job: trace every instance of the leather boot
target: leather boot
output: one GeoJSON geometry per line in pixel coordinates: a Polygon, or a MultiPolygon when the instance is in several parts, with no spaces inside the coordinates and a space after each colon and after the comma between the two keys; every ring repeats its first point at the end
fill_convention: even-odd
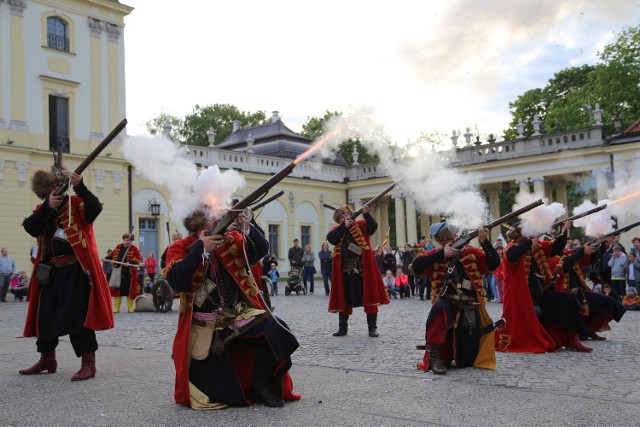
{"type": "Polygon", "coordinates": [[[90,352],[82,355],[81,362],[81,369],[72,376],[71,381],[81,381],[89,379],[95,377],[96,370],[95,361],[95,352],[90,352]]]}
{"type": "Polygon", "coordinates": [[[377,313],[367,313],[367,320],[369,337],[379,337],[379,335],[377,331],[377,313]]]}
{"type": "Polygon", "coordinates": [[[577,334],[568,334],[565,340],[565,348],[569,350],[581,352],[591,352],[593,349],[582,344],[579,340],[577,334]]]}
{"type": "Polygon", "coordinates": [[[126,302],[128,311],[128,313],[133,313],[134,311],[134,300],[128,297],[125,297],[126,302]]]}
{"type": "Polygon", "coordinates": [[[349,314],[348,315],[344,313],[339,313],[339,328],[337,332],[333,333],[333,336],[343,336],[347,335],[349,314]]]}
{"type": "Polygon", "coordinates": [[[121,302],[121,297],[119,296],[115,296],[117,297],[113,297],[113,304],[114,308],[113,311],[114,313],[118,313],[120,312],[121,302]]]}
{"type": "Polygon", "coordinates": [[[269,382],[273,385],[272,378],[272,373],[275,368],[275,361],[269,349],[264,348],[259,344],[256,349],[255,364],[251,385],[248,392],[248,399],[253,403],[260,403],[268,407],[280,407],[284,406],[284,401],[281,394],[277,397],[269,388],[269,382]]]}
{"type": "Polygon", "coordinates": [[[444,375],[447,373],[447,369],[442,362],[440,358],[440,344],[429,343],[427,346],[429,366],[433,373],[439,375],[444,375]]]}
{"type": "Polygon", "coordinates": [[[55,373],[57,369],[57,362],[55,356],[55,350],[51,350],[53,351],[41,353],[40,358],[34,365],[27,369],[20,370],[19,373],[23,375],[29,375],[38,374],[46,370],[50,373],[55,373]]]}
{"type": "Polygon", "coordinates": [[[588,337],[593,340],[597,341],[601,341],[606,340],[606,337],[600,336],[595,332],[589,332],[588,337]]]}

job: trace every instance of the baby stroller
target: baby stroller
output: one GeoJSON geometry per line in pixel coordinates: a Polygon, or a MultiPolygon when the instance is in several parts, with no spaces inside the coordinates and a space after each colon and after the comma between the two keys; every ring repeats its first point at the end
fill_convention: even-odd
{"type": "Polygon", "coordinates": [[[307,289],[303,285],[301,279],[302,269],[299,267],[293,267],[289,270],[287,284],[285,287],[285,295],[287,296],[294,292],[298,295],[302,292],[305,296],[307,293],[307,289]]]}

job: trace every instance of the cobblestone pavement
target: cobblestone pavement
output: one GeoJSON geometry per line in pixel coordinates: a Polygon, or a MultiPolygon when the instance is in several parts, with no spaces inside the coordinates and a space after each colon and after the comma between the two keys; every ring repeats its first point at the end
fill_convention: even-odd
{"type": "MultiPolygon", "coordinates": [[[[354,371],[389,374],[411,378],[421,377],[425,381],[443,381],[477,385],[488,385],[530,391],[596,398],[603,401],[638,403],[640,399],[640,337],[638,331],[640,312],[627,312],[620,323],[612,323],[612,330],[603,334],[608,340],[599,342],[589,341],[585,343],[595,349],[592,353],[580,353],[565,351],[542,354],[529,354],[497,353],[497,369],[493,371],[475,369],[453,370],[448,375],[436,377],[432,374],[419,372],[414,364],[422,359],[422,352],[415,350],[415,345],[423,341],[425,320],[431,304],[417,298],[392,300],[391,304],[381,307],[378,319],[379,339],[368,338],[365,314],[361,309],[356,309],[350,319],[348,336],[336,338],[330,335],[337,330],[338,316],[327,312],[328,297],[323,292],[305,296],[274,296],[275,314],[285,320],[301,342],[302,348],[293,355],[294,366],[326,367],[354,371]]],[[[116,329],[97,333],[100,345],[170,353],[174,333],[177,323],[177,299],[173,311],[166,313],[115,313],[116,329]]],[[[27,304],[8,302],[0,305],[0,319],[3,335],[17,336],[21,335],[27,304]]],[[[488,310],[494,320],[501,316],[502,304],[488,303],[488,310]]]]}

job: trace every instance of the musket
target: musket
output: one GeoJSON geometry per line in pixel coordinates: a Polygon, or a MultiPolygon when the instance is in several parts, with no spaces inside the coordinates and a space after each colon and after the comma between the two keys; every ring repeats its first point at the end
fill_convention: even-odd
{"type": "Polygon", "coordinates": [[[566,221],[573,221],[584,217],[603,210],[607,208],[607,204],[603,205],[597,206],[597,207],[581,213],[577,214],[556,222],[552,224],[552,228],[556,228],[560,226],[566,221]]]}
{"type": "Polygon", "coordinates": [[[206,231],[205,235],[221,235],[227,227],[237,218],[239,211],[243,210],[248,207],[269,191],[273,187],[291,173],[297,164],[292,161],[292,162],[270,178],[247,196],[233,205],[231,209],[226,211],[216,223],[212,229],[206,231]]]}
{"type": "MultiPolygon", "coordinates": [[[[380,193],[366,203],[356,211],[351,213],[351,219],[354,219],[360,215],[365,207],[372,206],[381,198],[387,194],[395,188],[399,183],[401,179],[398,179],[388,187],[380,193]]],[[[336,208],[331,208],[334,209],[336,208]]]]}
{"type": "MultiPolygon", "coordinates": [[[[517,210],[503,216],[495,220],[488,224],[483,226],[484,228],[490,229],[499,225],[535,208],[545,203],[540,199],[517,210]]],[[[460,249],[465,246],[473,239],[478,236],[478,230],[475,230],[462,237],[458,238],[451,246],[455,249],[460,249]]]]}
{"type": "Polygon", "coordinates": [[[252,206],[251,205],[251,210],[254,211],[268,204],[274,200],[280,197],[284,194],[284,190],[280,190],[279,192],[273,195],[268,198],[263,200],[256,204],[252,206]]]}
{"type": "Polygon", "coordinates": [[[607,234],[605,234],[589,242],[587,245],[592,246],[597,246],[603,242],[606,238],[611,237],[617,236],[630,230],[640,225],[640,221],[633,223],[626,226],[613,231],[607,234]]]}
{"type": "MultiPolygon", "coordinates": [[[[104,139],[84,160],[75,170],[74,172],[79,175],[85,170],[106,147],[110,143],[115,139],[122,130],[126,127],[127,123],[127,119],[123,119],[104,139]]],[[[69,184],[68,180],[61,184],[55,192],[54,195],[59,196],[65,193],[68,188],[69,184]]]]}

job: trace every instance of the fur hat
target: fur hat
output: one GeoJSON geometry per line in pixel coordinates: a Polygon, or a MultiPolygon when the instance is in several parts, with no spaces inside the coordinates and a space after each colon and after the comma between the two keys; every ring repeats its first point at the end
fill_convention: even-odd
{"type": "Polygon", "coordinates": [[[122,238],[123,240],[128,238],[129,240],[134,241],[135,239],[135,235],[132,233],[124,233],[122,236],[122,238]]]}
{"type": "Polygon", "coordinates": [[[519,221],[515,223],[511,225],[510,225],[506,233],[506,237],[510,240],[519,240],[522,235],[521,231],[522,229],[522,223],[523,222],[519,221]]]}
{"type": "Polygon", "coordinates": [[[333,214],[333,219],[336,223],[340,223],[341,219],[342,218],[344,214],[352,212],[351,208],[347,205],[345,205],[335,210],[333,214]]]}
{"type": "Polygon", "coordinates": [[[183,220],[183,224],[189,233],[193,234],[200,228],[204,226],[207,222],[207,218],[203,210],[195,210],[187,217],[183,220]]]}
{"type": "Polygon", "coordinates": [[[34,193],[41,199],[46,199],[49,194],[55,186],[64,181],[64,179],[58,177],[51,172],[43,170],[37,170],[34,174],[31,180],[31,188],[34,193]]]}

